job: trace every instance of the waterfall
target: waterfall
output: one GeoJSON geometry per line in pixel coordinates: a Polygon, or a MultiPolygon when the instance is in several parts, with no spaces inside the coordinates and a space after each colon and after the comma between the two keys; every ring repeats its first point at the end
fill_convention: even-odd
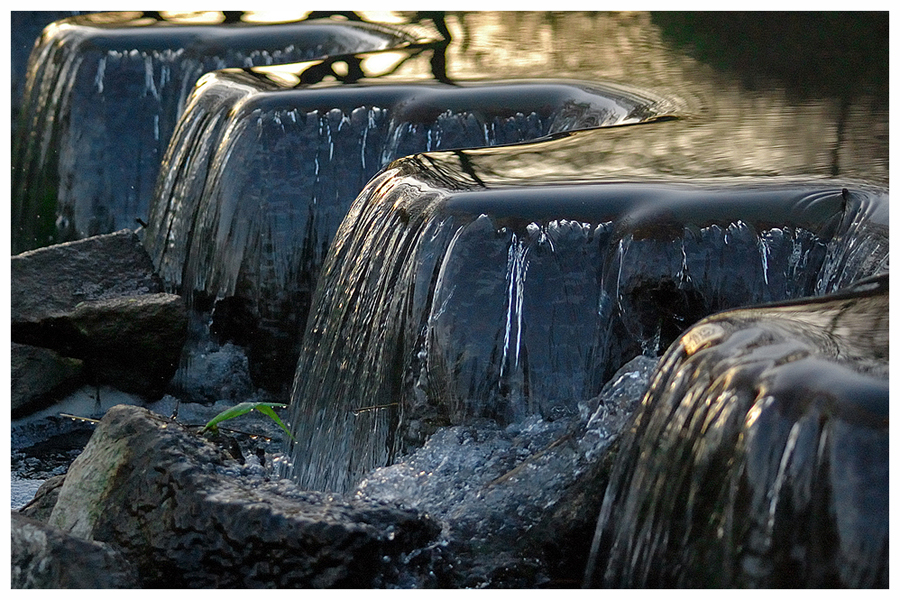
{"type": "MultiPolygon", "coordinates": [[[[657,356],[693,322],[717,310],[814,294],[825,257],[843,251],[829,245],[860,202],[879,204],[886,196],[854,190],[852,206],[847,207],[841,188],[827,183],[756,183],[747,185],[607,182],[550,185],[529,179],[514,187],[479,185],[477,165],[458,169],[465,152],[415,156],[395,162],[369,184],[351,208],[333,242],[314,301],[297,366],[292,396],[291,421],[297,444],[293,452],[293,473],[306,488],[347,491],[365,472],[421,445],[436,428],[487,417],[505,425],[535,413],[549,419],[574,413],[578,401],[594,396],[616,369],[641,352],[657,356]]],[[[864,270],[846,276],[857,279],[872,274],[864,270]]]]}
{"type": "MultiPolygon", "coordinates": [[[[319,273],[340,222],[365,184],[387,164],[402,155],[425,151],[529,141],[568,127],[605,126],[660,118],[676,104],[643,91],[617,86],[560,80],[439,83],[421,76],[410,81],[405,73],[371,71],[345,85],[332,82],[297,85],[320,67],[352,62],[364,69],[376,58],[405,56],[404,68],[416,73],[427,59],[418,48],[359,54],[266,69],[222,70],[203,77],[192,95],[164,162],[166,168],[154,199],[146,237],[148,249],[168,286],[199,302],[224,302],[254,326],[250,352],[251,369],[267,369],[254,377],[276,390],[289,385],[319,273]],[[269,353],[265,362],[256,353],[278,344],[278,356],[269,353]]],[[[224,319],[225,310],[213,311],[213,321],[224,319]]],[[[229,325],[214,321],[213,327],[228,329],[229,325]]]]}
{"type": "Polygon", "coordinates": [[[844,191],[844,214],[839,231],[828,247],[828,254],[819,273],[815,288],[817,295],[839,290],[851,283],[862,274],[887,273],[889,264],[889,223],[887,195],[885,191],[871,188],[861,194],[844,191]]]}
{"type": "MultiPolygon", "coordinates": [[[[15,11],[13,33],[12,248],[16,252],[142,224],[139,234],[169,292],[182,294],[191,308],[181,366],[154,410],[191,423],[227,404],[289,399],[290,436],[257,444],[236,431],[229,451],[243,466],[224,470],[292,499],[323,489],[330,504],[392,503],[413,528],[375,527],[373,541],[408,544],[410,551],[387,562],[373,585],[485,587],[570,586],[639,587],[884,587],[888,586],[888,360],[887,19],[837,16],[803,32],[794,18],[674,19],[640,13],[340,12],[297,11],[305,20],[270,21],[271,12],[123,12],[73,16],[51,24],[38,39],[20,85],[15,49],[43,14],[15,11]],[[823,30],[840,42],[821,64],[791,49],[819,48],[823,30]],[[748,63],[737,38],[777,52],[748,63]],[[611,80],[655,86],[661,95],[611,80]]],[[[13,434],[59,431],[52,406],[13,434]]],[[[50,447],[35,438],[13,458],[30,478],[32,457],[50,447]]],[[[283,568],[276,550],[256,565],[273,573],[283,568]]],[[[335,526],[349,525],[353,515],[340,509],[335,526]]]]}
{"type": "Polygon", "coordinates": [[[824,298],[719,313],[690,329],[663,357],[630,430],[624,436],[597,525],[586,584],[623,587],[792,587],[798,582],[811,587],[881,587],[887,585],[888,521],[888,287],[886,274],[824,298]]]}
{"type": "Polygon", "coordinates": [[[135,218],[146,220],[161,161],[193,85],[209,70],[305,60],[326,54],[370,50],[406,44],[411,40],[404,33],[372,25],[318,21],[259,24],[253,27],[212,24],[187,24],[134,13],[85,14],[54,23],[45,30],[30,58],[14,154],[13,187],[13,252],[136,226],[135,218]]]}

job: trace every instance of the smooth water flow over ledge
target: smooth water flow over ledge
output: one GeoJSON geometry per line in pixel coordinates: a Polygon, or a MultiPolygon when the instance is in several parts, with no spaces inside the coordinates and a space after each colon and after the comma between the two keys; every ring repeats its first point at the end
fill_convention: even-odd
{"type": "Polygon", "coordinates": [[[290,419],[295,437],[293,476],[309,488],[346,491],[365,473],[422,444],[436,428],[487,417],[505,425],[534,414],[550,420],[575,413],[578,402],[594,396],[613,372],[636,355],[658,356],[691,323],[718,310],[831,292],[846,283],[887,269],[886,193],[876,188],[845,189],[828,182],[681,183],[600,181],[590,184],[543,184],[536,178],[489,186],[481,177],[477,158],[458,152],[419,155],[397,161],[372,181],[354,205],[334,240],[314,302],[295,378],[290,419]],[[468,168],[458,171],[440,167],[461,164],[468,168]]]}
{"type": "Polygon", "coordinates": [[[204,73],[216,69],[290,62],[341,53],[403,46],[415,40],[402,31],[373,24],[317,20],[286,22],[228,23],[214,17],[203,22],[138,12],[87,14],[52,23],[44,32],[30,59],[17,140],[13,154],[13,253],[135,226],[135,219],[146,220],[161,161],[193,85],[204,73]]]}
{"type": "MultiPolygon", "coordinates": [[[[257,385],[297,377],[294,411],[300,481],[348,491],[322,499],[387,501],[440,526],[440,535],[401,555],[352,561],[360,571],[393,570],[375,585],[410,587],[557,587],[590,586],[888,587],[888,204],[887,13],[405,13],[383,14],[388,36],[426,21],[429,33],[400,49],[340,55],[291,65],[223,70],[201,78],[157,179],[167,212],[142,231],[165,232],[172,288],[191,297],[193,342],[165,400],[150,409],[167,415],[186,401],[207,415],[241,401],[271,399],[257,385]],[[331,191],[363,187],[376,177],[347,215],[320,210],[331,191]],[[315,180],[314,209],[282,219],[296,190],[315,180]],[[225,202],[197,210],[205,190],[243,186],[225,202]],[[314,287],[316,296],[299,370],[293,358],[314,287]],[[470,144],[495,146],[550,133],[538,143],[435,151],[470,144]],[[253,156],[254,177],[243,178],[241,156],[253,156]],[[281,95],[307,98],[308,106],[281,105],[281,95]],[[602,96],[638,98],[632,109],[602,96]],[[284,232],[295,253],[273,243],[284,232]],[[207,237],[194,254],[192,234],[207,237]],[[243,139],[221,154],[222,141],[243,139]]],[[[164,518],[156,529],[173,545],[135,551],[152,570],[175,556],[190,580],[224,585],[216,543],[241,553],[228,526],[205,527],[203,549],[189,530],[172,531],[164,518]]],[[[230,580],[309,584],[318,581],[290,566],[309,553],[286,550],[299,536],[268,519],[269,549],[229,569],[230,580]]],[[[115,502],[124,526],[138,526],[159,503],[115,502]]],[[[230,27],[265,21],[248,13],[196,13],[190,19],[224,19],[230,27]]],[[[133,471],[138,496],[156,483],[164,501],[172,481],[133,471]]],[[[106,102],[116,97],[115,60],[107,59],[102,80],[106,102]]],[[[133,87],[154,98],[138,48],[133,87]]],[[[377,532],[404,545],[405,532],[391,526],[377,532]]],[[[269,503],[240,501],[233,506],[240,515],[269,503]]],[[[254,481],[269,480],[273,463],[268,457],[254,481]]],[[[264,42],[254,55],[266,63],[274,54],[264,42]]],[[[172,79],[153,72],[157,92],[172,79]]],[[[249,445],[242,454],[255,461],[261,448],[249,445]]],[[[228,469],[228,477],[246,477],[246,469],[228,469]]],[[[276,484],[304,494],[290,481],[276,484]]]]}
{"type": "Polygon", "coordinates": [[[167,154],[145,237],[149,251],[164,280],[198,308],[216,299],[212,328],[226,337],[241,328],[255,331],[237,339],[249,346],[256,379],[271,387],[288,386],[318,275],[339,223],[362,188],[384,165],[401,156],[422,151],[502,145],[532,140],[559,132],[653,121],[675,115],[676,102],[642,90],[600,82],[554,80],[436,81],[433,74],[414,76],[435,52],[433,46],[415,46],[407,49],[334,57],[320,61],[262,69],[224,70],[204,76],[193,94],[167,154]],[[359,75],[342,81],[318,81],[321,68],[332,72],[346,64],[359,65],[359,75]]]}
{"type": "Polygon", "coordinates": [[[598,522],[586,584],[619,587],[791,587],[799,581],[810,587],[884,587],[888,585],[888,445],[889,439],[888,340],[888,278],[885,274],[821,299],[726,312],[710,317],[689,330],[664,356],[630,430],[624,435],[598,522]]]}

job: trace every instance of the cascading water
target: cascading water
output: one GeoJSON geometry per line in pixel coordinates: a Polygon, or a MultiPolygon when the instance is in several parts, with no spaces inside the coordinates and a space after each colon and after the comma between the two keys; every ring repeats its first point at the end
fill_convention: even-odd
{"type": "Polygon", "coordinates": [[[253,323],[251,336],[240,341],[248,346],[255,378],[274,389],[289,385],[313,290],[334,234],[356,195],[386,163],[407,153],[461,147],[476,147],[526,141],[568,129],[609,126],[652,120],[673,114],[674,102],[622,86],[569,81],[504,81],[445,84],[420,75],[410,79],[429,58],[421,46],[408,49],[353,55],[276,68],[220,71],[203,77],[189,103],[165,161],[166,174],[161,178],[146,234],[147,246],[165,282],[182,291],[198,305],[211,299],[219,301],[212,327],[220,331],[233,329],[228,318],[253,323]],[[343,82],[303,83],[324,68],[332,74],[338,65],[357,64],[362,74],[343,82]],[[367,68],[388,61],[383,73],[367,68]]]}
{"type": "MultiPolygon", "coordinates": [[[[315,299],[295,377],[291,418],[297,443],[293,452],[293,475],[307,488],[347,491],[366,471],[389,464],[395,457],[420,445],[437,428],[481,417],[507,424],[535,414],[551,419],[573,414],[578,401],[591,397],[622,363],[643,352],[655,357],[690,324],[715,310],[815,294],[825,263],[848,250],[839,243],[852,228],[875,231],[886,195],[879,189],[845,190],[823,182],[716,184],[596,182],[577,185],[542,185],[536,178],[493,186],[480,176],[477,151],[420,155],[397,161],[372,181],[351,209],[336,237],[315,299]]],[[[881,262],[876,256],[856,273],[843,272],[844,281],[871,275],[881,262]]],[[[886,260],[887,238],[874,236],[867,246],[886,260]]]]}
{"type": "MultiPolygon", "coordinates": [[[[404,26],[430,18],[445,40],[420,44],[390,28],[344,21],[328,31],[350,31],[348,53],[363,37],[400,50],[350,54],[293,65],[218,71],[198,80],[159,172],[157,205],[122,218],[146,217],[145,241],[172,289],[191,297],[196,369],[177,381],[192,399],[221,404],[199,412],[205,417],[240,400],[270,400],[255,385],[296,374],[292,412],[294,476],[305,484],[414,508],[441,522],[441,539],[402,558],[405,586],[570,586],[579,584],[597,524],[588,585],[887,586],[887,278],[857,284],[849,296],[818,298],[888,269],[887,128],[886,55],[870,49],[858,63],[845,60],[860,46],[886,37],[887,19],[839,14],[840,27],[793,27],[793,15],[735,17],[743,41],[748,21],[768,23],[751,37],[759,48],[788,48],[787,76],[733,67],[746,59],[747,46],[692,34],[719,53],[711,69],[680,48],[697,15],[485,13],[409,14],[391,20],[404,26]],[[841,40],[821,62],[803,52],[801,28],[841,40]],[[691,107],[622,86],[583,82],[608,77],[692,99],[691,107]],[[721,313],[679,337],[695,321],[716,310],[802,297],[804,302],[721,313]],[[551,134],[542,142],[438,153],[446,148],[511,144],[551,134]],[[499,82],[544,75],[571,78],[567,81],[499,82]],[[628,437],[620,438],[638,404],[644,406],[628,437]],[[303,324],[314,287],[316,299],[304,339],[303,324]],[[818,88],[819,74],[838,73],[832,85],[818,88]],[[300,338],[306,345],[296,370],[292,355],[300,338]]],[[[80,85],[105,100],[157,108],[167,91],[191,87],[149,46],[109,49],[80,85]]],[[[133,127],[146,141],[97,167],[159,159],[174,115],[133,127]]],[[[47,208],[27,236],[83,235],[74,213],[47,208]]],[[[48,138],[34,130],[18,148],[62,153],[91,147],[76,138],[48,138]]],[[[297,59],[264,45],[234,54],[237,67],[297,59]]],[[[52,169],[42,193],[76,182],[75,158],[59,156],[71,177],[60,185],[52,169]]],[[[81,73],[79,59],[55,59],[46,66],[81,73]]],[[[188,67],[191,43],[164,54],[188,67]]],[[[113,217],[102,207],[89,214],[95,229],[113,217]]],[[[96,130],[124,137],[126,120],[96,130]]],[[[62,99],[65,86],[34,89],[62,99]]],[[[156,411],[171,414],[174,397],[156,411]]],[[[182,28],[150,26],[159,34],[182,28]]]]}
{"type": "Polygon", "coordinates": [[[579,483],[603,481],[603,459],[628,423],[647,387],[658,360],[640,356],[626,364],[605,386],[598,396],[579,404],[577,414],[546,421],[536,414],[504,427],[485,419],[471,420],[465,425],[441,428],[421,447],[393,466],[377,469],[365,477],[356,490],[356,496],[387,502],[395,502],[425,512],[443,523],[446,543],[460,560],[474,563],[465,586],[476,586],[503,581],[535,581],[535,574],[527,574],[544,555],[555,567],[549,571],[556,580],[580,580],[596,513],[590,500],[579,502],[580,493],[592,500],[598,491],[578,491],[579,483]],[[561,539],[567,539],[565,550],[546,551],[561,539]],[[572,562],[568,569],[559,563],[572,562]]]}
{"type": "Polygon", "coordinates": [[[11,118],[13,136],[14,138],[23,94],[29,56],[35,42],[40,36],[43,29],[48,25],[55,21],[79,14],[83,11],[11,11],[10,18],[10,27],[12,51],[10,58],[11,81],[12,85],[11,98],[11,118]]]}
{"type": "Polygon", "coordinates": [[[885,274],[821,299],[724,312],[700,322],[671,347],[662,360],[632,426],[623,438],[600,515],[586,584],[620,587],[883,587],[888,585],[888,280],[885,274]]]}
{"type": "Polygon", "coordinates": [[[142,13],[107,13],[76,16],[52,24],[45,30],[30,59],[14,156],[13,185],[13,252],[136,226],[135,218],[146,219],[161,160],[186,100],[197,80],[207,71],[228,67],[245,67],[304,60],[325,55],[400,46],[412,40],[402,32],[368,24],[330,22],[326,19],[288,23],[222,24],[219,12],[208,16],[205,23],[142,13]]]}
{"type": "Polygon", "coordinates": [[[815,294],[819,295],[841,289],[854,281],[859,273],[887,273],[889,269],[889,225],[888,202],[877,195],[873,197],[845,197],[845,211],[838,233],[829,245],[827,257],[819,273],[815,286],[815,294]]]}

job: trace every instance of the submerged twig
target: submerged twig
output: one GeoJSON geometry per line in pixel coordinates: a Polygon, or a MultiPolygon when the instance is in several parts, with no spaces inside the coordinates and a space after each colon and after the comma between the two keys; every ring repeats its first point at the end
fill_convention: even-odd
{"type": "MultiPolygon", "coordinates": [[[[218,426],[216,430],[222,431],[226,431],[234,434],[245,435],[252,438],[260,438],[266,441],[271,441],[275,438],[262,434],[249,432],[226,427],[218,426]]],[[[199,424],[184,424],[188,427],[204,427],[199,424]]]]}
{"type": "Polygon", "coordinates": [[[387,408],[400,405],[395,401],[394,403],[385,404],[381,405],[376,405],[351,409],[351,412],[356,416],[363,412],[366,412],[380,409],[387,408]]]}
{"type": "Polygon", "coordinates": [[[482,487],[487,488],[500,483],[509,479],[522,470],[527,464],[545,454],[554,448],[567,441],[573,440],[576,432],[573,428],[557,438],[541,450],[529,456],[509,471],[489,482],[482,487]]]}
{"type": "MultiPolygon", "coordinates": [[[[273,437],[258,433],[253,433],[241,430],[219,426],[218,429],[241,435],[245,435],[252,438],[260,438],[266,441],[272,441],[273,437]]],[[[61,417],[88,422],[95,424],[100,423],[99,419],[90,418],[61,412],[59,415],[61,417]]],[[[198,424],[180,423],[186,427],[204,427],[204,424],[198,424]]]]}

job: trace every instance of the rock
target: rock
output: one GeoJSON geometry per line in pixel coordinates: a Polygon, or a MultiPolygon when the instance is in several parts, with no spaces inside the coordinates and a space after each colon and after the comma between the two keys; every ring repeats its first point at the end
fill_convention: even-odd
{"type": "Polygon", "coordinates": [[[100,300],[79,304],[63,322],[78,333],[71,338],[74,351],[85,358],[88,367],[97,381],[108,383],[124,391],[158,398],[177,369],[179,357],[187,335],[187,313],[182,297],[172,294],[159,293],[100,300]]]}
{"type": "Polygon", "coordinates": [[[433,541],[439,530],[430,519],[414,511],[360,499],[343,499],[320,493],[302,491],[288,481],[268,482],[235,477],[237,463],[208,441],[179,424],[141,408],[116,405],[103,418],[83,453],[72,463],[50,518],[50,524],[80,538],[108,543],[118,548],[136,566],[143,587],[376,587],[390,583],[405,556],[433,541]]]}
{"type": "Polygon", "coordinates": [[[12,510],[11,533],[11,588],[16,589],[34,589],[135,588],[137,583],[136,573],[117,551],[102,543],[86,541],[59,531],[12,510]]]}
{"type": "Polygon", "coordinates": [[[256,390],[250,375],[248,359],[244,348],[231,342],[219,344],[210,334],[208,324],[208,314],[189,310],[188,316],[189,324],[187,340],[182,352],[189,359],[181,361],[178,370],[169,384],[168,393],[176,395],[184,402],[201,403],[207,404],[225,400],[232,405],[251,399],[256,390]]]}
{"type": "Polygon", "coordinates": [[[81,302],[165,291],[160,280],[155,274],[151,260],[133,231],[122,230],[117,232],[21,253],[11,258],[11,311],[14,335],[17,329],[36,324],[50,318],[66,315],[81,302]]]}
{"type": "Polygon", "coordinates": [[[23,253],[12,258],[12,336],[14,341],[52,349],[66,356],[84,360],[85,374],[93,384],[107,383],[123,390],[151,398],[159,397],[174,373],[187,335],[187,313],[182,299],[176,295],[164,293],[147,254],[133,232],[125,230],[118,232],[23,253]]]}
{"type": "Polygon", "coordinates": [[[27,517],[43,523],[47,522],[57,501],[60,490],[65,480],[65,475],[58,475],[48,479],[41,484],[31,501],[19,510],[20,513],[27,517]]]}
{"type": "Polygon", "coordinates": [[[49,349],[13,343],[11,347],[11,408],[13,417],[30,412],[56,399],[77,388],[82,381],[83,364],[81,360],[62,356],[49,349]]]}

